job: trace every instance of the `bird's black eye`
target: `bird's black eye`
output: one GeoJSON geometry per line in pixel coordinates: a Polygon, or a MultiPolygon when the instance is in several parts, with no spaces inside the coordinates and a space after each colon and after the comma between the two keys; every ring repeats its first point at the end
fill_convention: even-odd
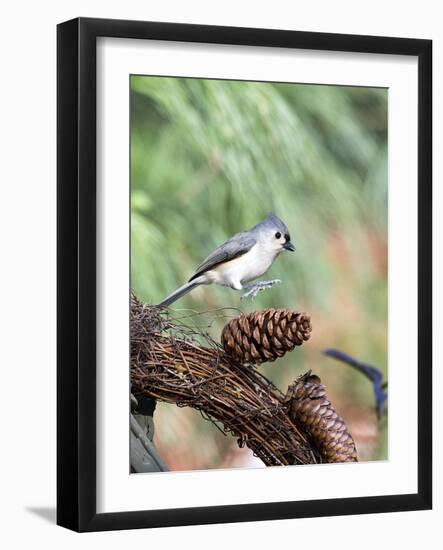
{"type": "Polygon", "coordinates": [[[278,240],[279,238],[280,240],[281,234],[280,232],[276,232],[275,236],[278,240]]]}

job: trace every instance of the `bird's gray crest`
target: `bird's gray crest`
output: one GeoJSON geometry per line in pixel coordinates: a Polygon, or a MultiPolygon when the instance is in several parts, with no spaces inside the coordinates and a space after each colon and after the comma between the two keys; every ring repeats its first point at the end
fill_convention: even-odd
{"type": "Polygon", "coordinates": [[[265,220],[256,225],[253,230],[262,228],[267,227],[274,229],[281,232],[284,235],[289,233],[288,229],[284,222],[277,216],[274,213],[270,212],[265,220]]]}

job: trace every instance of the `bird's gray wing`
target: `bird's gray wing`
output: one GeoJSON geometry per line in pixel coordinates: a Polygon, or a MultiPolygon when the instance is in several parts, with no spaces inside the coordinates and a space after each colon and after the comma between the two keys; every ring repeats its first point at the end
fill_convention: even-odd
{"type": "Polygon", "coordinates": [[[256,240],[250,233],[244,232],[235,235],[212,252],[198,267],[194,275],[189,280],[190,282],[205,272],[221,264],[243,255],[249,251],[256,243],[256,240]]]}

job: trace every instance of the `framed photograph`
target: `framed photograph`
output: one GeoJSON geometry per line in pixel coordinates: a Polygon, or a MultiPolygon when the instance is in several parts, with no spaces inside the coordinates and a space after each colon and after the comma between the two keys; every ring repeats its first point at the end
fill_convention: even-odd
{"type": "Polygon", "coordinates": [[[432,44],[430,40],[299,32],[294,31],[79,18],[58,25],[58,169],[58,490],[57,523],[76,532],[430,509],[432,505],[431,374],[432,326],[432,207],[432,44]]]}

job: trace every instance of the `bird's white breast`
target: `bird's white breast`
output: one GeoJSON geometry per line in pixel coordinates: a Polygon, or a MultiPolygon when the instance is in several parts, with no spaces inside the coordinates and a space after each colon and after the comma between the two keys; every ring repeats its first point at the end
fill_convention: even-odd
{"type": "Polygon", "coordinates": [[[242,284],[253,280],[259,277],[267,271],[272,264],[275,257],[275,252],[264,249],[260,244],[256,244],[245,254],[239,257],[219,265],[212,270],[208,271],[207,274],[211,281],[223,285],[238,289],[242,289],[242,284]]]}

